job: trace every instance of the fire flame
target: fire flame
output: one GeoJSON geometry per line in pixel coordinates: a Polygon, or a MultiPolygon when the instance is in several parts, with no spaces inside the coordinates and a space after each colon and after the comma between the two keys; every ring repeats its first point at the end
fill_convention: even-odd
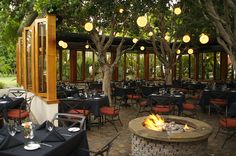
{"type": "Polygon", "coordinates": [[[188,125],[186,123],[183,129],[185,130],[185,131],[190,129],[188,125]]]}
{"type": "Polygon", "coordinates": [[[157,113],[157,115],[151,114],[153,115],[150,115],[146,118],[144,122],[144,126],[149,129],[157,131],[163,131],[164,126],[165,124],[164,119],[159,116],[157,113]]]}

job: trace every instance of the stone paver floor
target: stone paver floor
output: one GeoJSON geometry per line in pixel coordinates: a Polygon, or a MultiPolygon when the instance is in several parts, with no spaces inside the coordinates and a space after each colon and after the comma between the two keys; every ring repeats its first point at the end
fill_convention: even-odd
{"type": "MultiPolygon", "coordinates": [[[[121,109],[120,116],[123,124],[122,128],[117,120],[116,124],[119,131],[120,135],[114,142],[112,146],[112,148],[109,154],[111,156],[129,156],[131,152],[131,138],[130,136],[131,134],[128,128],[128,124],[130,120],[134,119],[138,110],[138,108],[134,107],[122,107],[121,109]]],[[[236,156],[235,152],[236,136],[229,140],[223,149],[221,147],[222,143],[225,139],[225,135],[223,134],[219,134],[216,139],[215,137],[214,139],[217,129],[218,129],[218,121],[217,123],[218,118],[217,116],[213,114],[210,116],[207,114],[201,113],[200,109],[198,112],[198,119],[206,122],[212,126],[213,126],[213,133],[210,137],[208,141],[208,150],[207,152],[209,156],[236,156]]],[[[91,150],[97,150],[101,147],[114,136],[115,136],[117,132],[115,130],[113,126],[109,123],[105,123],[102,127],[98,128],[99,127],[92,127],[91,130],[88,130],[87,133],[88,138],[89,146],[91,150]]],[[[146,115],[148,115],[144,113],[139,116],[146,115]]]]}

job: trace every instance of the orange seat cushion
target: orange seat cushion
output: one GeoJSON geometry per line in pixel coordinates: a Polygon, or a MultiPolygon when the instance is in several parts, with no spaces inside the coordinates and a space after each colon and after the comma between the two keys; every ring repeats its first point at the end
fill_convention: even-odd
{"type": "Polygon", "coordinates": [[[76,109],[72,109],[68,111],[68,113],[73,114],[81,114],[85,116],[88,116],[90,112],[88,111],[90,110],[76,109]]]}
{"type": "Polygon", "coordinates": [[[114,108],[115,107],[103,107],[101,108],[100,109],[100,113],[104,115],[118,115],[119,114],[119,110],[114,108]]]}
{"type": "Polygon", "coordinates": [[[195,95],[191,97],[193,100],[198,100],[199,99],[199,95],[195,95]]]}
{"type": "Polygon", "coordinates": [[[156,113],[167,113],[172,111],[172,107],[168,105],[157,105],[151,109],[156,113]]]}
{"type": "Polygon", "coordinates": [[[147,106],[148,102],[146,100],[139,103],[140,108],[141,107],[143,107],[147,106]]]}
{"type": "Polygon", "coordinates": [[[196,106],[194,104],[190,103],[184,103],[183,105],[183,109],[188,110],[195,110],[196,108],[196,106]]]}
{"type": "Polygon", "coordinates": [[[21,119],[19,118],[23,119],[27,118],[29,115],[29,114],[26,110],[16,109],[12,109],[8,111],[8,117],[12,119],[21,119]]]}
{"type": "Polygon", "coordinates": [[[210,102],[211,104],[218,105],[222,106],[227,104],[226,100],[222,99],[211,99],[210,102]]]}
{"type": "Polygon", "coordinates": [[[236,128],[236,118],[227,118],[219,120],[219,123],[221,127],[230,128],[236,128]]]}
{"type": "Polygon", "coordinates": [[[128,99],[140,99],[141,97],[142,96],[136,95],[127,95],[128,99]]]}

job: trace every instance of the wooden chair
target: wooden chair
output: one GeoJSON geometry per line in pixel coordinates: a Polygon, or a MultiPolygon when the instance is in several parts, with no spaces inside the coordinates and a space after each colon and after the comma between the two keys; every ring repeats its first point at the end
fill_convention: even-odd
{"type": "Polygon", "coordinates": [[[51,122],[55,125],[55,124],[57,120],[58,125],[64,127],[73,127],[77,126],[81,129],[84,129],[85,131],[86,127],[85,116],[77,114],[61,113],[56,113],[53,118],[51,122]]]}

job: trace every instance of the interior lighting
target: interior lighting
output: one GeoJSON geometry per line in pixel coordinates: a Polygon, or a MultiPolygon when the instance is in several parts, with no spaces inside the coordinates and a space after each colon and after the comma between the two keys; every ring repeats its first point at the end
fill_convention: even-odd
{"type": "Polygon", "coordinates": [[[184,35],[183,38],[183,42],[188,43],[191,39],[189,35],[184,35]]]}
{"type": "Polygon", "coordinates": [[[193,49],[191,48],[189,49],[188,50],[188,54],[193,54],[193,49]]]}
{"type": "Polygon", "coordinates": [[[68,46],[68,45],[65,41],[62,46],[62,48],[66,49],[68,46]]]}
{"type": "Polygon", "coordinates": [[[85,30],[88,31],[88,32],[93,30],[93,24],[91,22],[87,22],[84,26],[85,30]]]}
{"type": "Polygon", "coordinates": [[[181,9],[178,7],[174,9],[174,14],[178,15],[181,14],[181,9]]]}
{"type": "Polygon", "coordinates": [[[88,43],[87,45],[86,43],[85,48],[88,49],[89,47],[88,43]]]}
{"type": "Polygon", "coordinates": [[[62,47],[62,46],[64,42],[61,40],[58,42],[58,45],[62,47]]]}
{"type": "Polygon", "coordinates": [[[138,26],[141,27],[145,27],[147,24],[147,18],[145,16],[141,16],[137,18],[137,22],[136,20],[138,26]]]}
{"type": "Polygon", "coordinates": [[[203,33],[200,35],[200,36],[199,40],[201,44],[205,44],[209,42],[209,37],[203,33]]]}

